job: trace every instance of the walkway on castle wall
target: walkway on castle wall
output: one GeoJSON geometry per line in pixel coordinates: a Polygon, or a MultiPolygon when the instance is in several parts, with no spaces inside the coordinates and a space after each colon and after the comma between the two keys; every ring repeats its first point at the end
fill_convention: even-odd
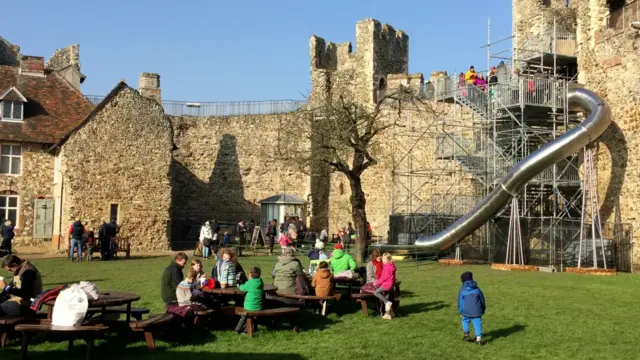
{"type": "MultiPolygon", "coordinates": [[[[262,115],[285,113],[296,111],[309,102],[306,100],[277,100],[255,101],[223,102],[194,102],[163,100],[162,105],[166,114],[176,116],[218,117],[229,116],[262,115]]],[[[97,105],[104,99],[104,96],[85,95],[91,102],[97,105]]]]}

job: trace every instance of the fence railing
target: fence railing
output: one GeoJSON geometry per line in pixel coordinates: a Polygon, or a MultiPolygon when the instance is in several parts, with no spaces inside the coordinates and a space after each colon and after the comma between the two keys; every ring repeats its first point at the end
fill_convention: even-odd
{"type": "Polygon", "coordinates": [[[622,29],[630,27],[632,22],[640,21],[640,1],[636,0],[627,3],[623,6],[611,10],[609,15],[607,18],[607,27],[611,29],[622,29]]]}
{"type": "MultiPolygon", "coordinates": [[[[165,100],[161,102],[164,110],[167,115],[182,116],[195,116],[202,117],[256,115],[286,113],[295,111],[307,104],[307,100],[285,100],[263,101],[229,102],[193,102],[165,100]]],[[[99,96],[87,95],[86,97],[95,104],[101,103],[105,96],[99,96]]]]}

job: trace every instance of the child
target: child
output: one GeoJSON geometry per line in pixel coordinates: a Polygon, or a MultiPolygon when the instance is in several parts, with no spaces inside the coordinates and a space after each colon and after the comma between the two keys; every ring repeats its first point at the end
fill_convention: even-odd
{"type": "Polygon", "coordinates": [[[221,288],[232,287],[236,286],[236,266],[233,260],[234,253],[227,248],[221,250],[222,253],[221,260],[218,260],[217,271],[218,274],[217,279],[219,281],[221,288]]]}
{"type": "Polygon", "coordinates": [[[321,261],[318,266],[318,268],[312,280],[312,287],[314,287],[316,296],[321,296],[323,297],[330,296],[332,292],[332,284],[333,274],[329,270],[329,264],[325,261],[321,261]]]}
{"type": "Polygon", "coordinates": [[[95,243],[96,243],[95,239],[95,235],[94,231],[89,231],[87,234],[87,257],[88,261],[92,261],[92,255],[95,250],[95,243]]]}
{"type": "MultiPolygon", "coordinates": [[[[247,282],[239,286],[240,291],[246,292],[243,308],[248,311],[255,311],[262,310],[262,304],[264,293],[263,288],[264,284],[261,278],[261,269],[257,267],[253,267],[250,271],[249,278],[247,282]]],[[[242,316],[239,321],[235,330],[239,334],[247,331],[246,324],[246,316],[242,316]]]]}
{"type": "Polygon", "coordinates": [[[384,253],[382,257],[383,267],[382,272],[380,276],[375,283],[376,288],[374,295],[384,303],[385,307],[385,314],[382,318],[389,320],[392,318],[390,312],[391,312],[392,302],[387,299],[382,293],[391,291],[394,287],[396,279],[396,268],[393,262],[389,253],[384,253]]]}
{"type": "Polygon", "coordinates": [[[197,272],[191,268],[187,274],[184,280],[180,282],[176,289],[176,295],[179,306],[193,305],[192,298],[192,294],[191,290],[197,286],[195,280],[197,276],[197,272]]]}
{"type": "Polygon", "coordinates": [[[279,245],[280,244],[282,252],[282,256],[286,255],[285,254],[285,249],[290,246],[291,246],[292,243],[291,240],[285,231],[282,231],[278,240],[279,245]]]}
{"type": "Polygon", "coordinates": [[[223,243],[224,247],[225,247],[229,244],[230,240],[230,235],[227,230],[226,232],[225,230],[224,234],[223,243]]]}
{"type": "Polygon", "coordinates": [[[202,283],[206,280],[206,276],[203,270],[202,269],[202,263],[199,259],[194,259],[193,261],[192,259],[190,270],[194,270],[195,271],[197,275],[195,279],[195,281],[202,283]]]}
{"type": "Polygon", "coordinates": [[[464,272],[461,276],[462,286],[459,292],[458,299],[458,304],[459,312],[462,318],[463,338],[464,341],[470,341],[470,334],[469,321],[473,322],[474,329],[476,337],[476,344],[482,345],[482,315],[484,315],[486,309],[485,300],[482,291],[478,288],[477,284],[473,279],[473,274],[470,272],[464,272]]]}

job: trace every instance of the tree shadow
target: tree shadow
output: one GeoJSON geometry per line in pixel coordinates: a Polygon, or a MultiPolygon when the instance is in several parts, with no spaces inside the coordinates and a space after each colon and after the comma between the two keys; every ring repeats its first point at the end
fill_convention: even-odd
{"type": "Polygon", "coordinates": [[[402,317],[407,316],[413,314],[419,314],[421,313],[435,311],[450,307],[450,305],[440,301],[435,302],[421,303],[417,303],[405,305],[401,303],[397,310],[397,316],[402,317]]]}
{"type": "Polygon", "coordinates": [[[485,338],[487,342],[491,342],[501,338],[505,338],[511,335],[525,330],[527,325],[516,324],[509,327],[495,330],[483,334],[483,338],[485,338]]]}
{"type": "Polygon", "coordinates": [[[410,298],[415,297],[415,293],[411,291],[401,290],[400,294],[401,296],[401,298],[410,298]]]}
{"type": "MultiPolygon", "coordinates": [[[[187,237],[193,230],[207,220],[216,219],[223,224],[227,222],[235,224],[241,220],[254,220],[257,225],[260,221],[260,206],[245,198],[245,190],[239,160],[236,136],[229,134],[223,134],[219,141],[216,155],[208,181],[201,180],[191,169],[197,169],[197,165],[185,163],[192,160],[193,154],[184,154],[185,164],[180,162],[180,156],[174,156],[171,167],[171,175],[172,179],[171,230],[172,248],[184,247],[182,243],[187,242],[187,237]]],[[[180,123],[177,132],[188,131],[190,125],[186,123],[180,123]]]]}

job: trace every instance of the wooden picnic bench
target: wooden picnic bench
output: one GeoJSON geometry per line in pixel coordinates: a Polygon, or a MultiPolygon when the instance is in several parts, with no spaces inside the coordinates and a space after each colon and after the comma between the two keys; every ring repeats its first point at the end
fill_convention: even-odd
{"type": "Polygon", "coordinates": [[[291,307],[281,307],[283,308],[268,309],[256,311],[248,311],[242,308],[236,308],[236,315],[245,316],[248,318],[246,323],[248,336],[253,337],[254,321],[261,317],[288,318],[292,326],[294,332],[298,332],[297,316],[301,310],[299,308],[291,307]]]}
{"type": "Polygon", "coordinates": [[[118,245],[117,249],[113,251],[113,255],[117,258],[118,253],[124,253],[126,259],[130,259],[131,247],[130,242],[128,238],[118,237],[116,241],[117,241],[118,245]]]}
{"type": "Polygon", "coordinates": [[[25,317],[21,316],[12,316],[10,317],[6,317],[0,318],[0,347],[4,347],[7,340],[8,334],[13,330],[15,326],[21,324],[25,321],[25,317]]]}
{"type": "MultiPolygon", "coordinates": [[[[113,307],[92,307],[87,310],[87,315],[92,315],[98,313],[105,315],[112,314],[116,314],[120,315],[129,313],[128,312],[126,307],[111,306],[113,307]]],[[[129,311],[131,317],[138,321],[142,320],[143,315],[150,313],[150,310],[146,308],[131,308],[130,313],[129,311]]]]}
{"type": "Polygon", "coordinates": [[[320,312],[322,316],[326,315],[327,304],[329,301],[334,302],[340,298],[340,294],[338,294],[327,296],[304,295],[292,294],[285,294],[277,293],[277,296],[285,298],[293,299],[297,300],[303,304],[306,304],[306,302],[318,302],[321,307],[320,312]]]}
{"type": "Polygon", "coordinates": [[[105,326],[61,326],[34,324],[24,324],[15,326],[15,330],[22,333],[22,342],[20,354],[20,359],[22,360],[26,359],[31,333],[41,333],[61,335],[69,339],[69,343],[68,350],[71,351],[73,347],[73,343],[75,339],[80,338],[84,340],[87,344],[86,360],[90,360],[94,343],[94,339],[109,329],[105,326]]]}
{"type": "MultiPolygon", "coordinates": [[[[367,300],[372,299],[376,299],[372,293],[356,293],[351,295],[351,299],[356,301],[360,303],[364,316],[367,317],[369,316],[368,309],[367,300]]],[[[392,310],[395,312],[399,306],[401,296],[400,293],[400,286],[401,282],[397,281],[394,286],[393,296],[391,301],[393,302],[392,310]]]]}
{"type": "Polygon", "coordinates": [[[154,331],[161,327],[171,323],[175,317],[171,314],[163,314],[161,315],[155,315],[149,316],[149,318],[145,320],[140,320],[129,324],[130,328],[133,332],[143,332],[146,343],[149,350],[156,350],[155,340],[153,335],[154,331]]]}

